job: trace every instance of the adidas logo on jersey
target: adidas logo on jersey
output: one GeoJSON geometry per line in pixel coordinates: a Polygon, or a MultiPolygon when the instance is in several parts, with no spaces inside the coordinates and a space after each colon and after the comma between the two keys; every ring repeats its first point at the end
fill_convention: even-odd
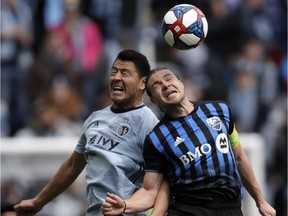
{"type": "Polygon", "coordinates": [[[177,136],[176,140],[174,144],[176,145],[174,146],[177,146],[181,143],[185,141],[185,139],[177,136]]]}

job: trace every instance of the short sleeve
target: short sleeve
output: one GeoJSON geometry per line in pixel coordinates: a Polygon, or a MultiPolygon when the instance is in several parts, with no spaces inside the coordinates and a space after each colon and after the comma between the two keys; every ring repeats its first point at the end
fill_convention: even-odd
{"type": "Polygon", "coordinates": [[[144,157],[145,165],[146,172],[159,172],[163,173],[165,170],[165,160],[164,156],[160,153],[150,141],[149,136],[147,136],[144,142],[144,148],[143,153],[144,157]]]}

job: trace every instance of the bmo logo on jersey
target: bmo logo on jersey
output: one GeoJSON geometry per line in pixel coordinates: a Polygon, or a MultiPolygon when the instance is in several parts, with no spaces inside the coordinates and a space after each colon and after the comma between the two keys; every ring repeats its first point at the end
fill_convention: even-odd
{"type": "MultiPolygon", "coordinates": [[[[194,152],[189,151],[185,154],[180,157],[179,158],[183,164],[184,165],[185,165],[204,155],[211,153],[212,148],[211,144],[207,143],[206,144],[202,144],[201,146],[196,147],[194,152]]],[[[227,135],[223,133],[220,133],[216,138],[215,142],[216,146],[216,147],[221,153],[226,154],[229,152],[229,144],[227,135]]]]}
{"type": "Polygon", "coordinates": [[[209,154],[211,152],[212,148],[212,146],[208,143],[207,143],[200,146],[196,147],[194,152],[189,151],[185,154],[180,157],[179,158],[183,164],[184,165],[189,164],[187,163],[191,162],[200,157],[203,155],[209,154]]]}

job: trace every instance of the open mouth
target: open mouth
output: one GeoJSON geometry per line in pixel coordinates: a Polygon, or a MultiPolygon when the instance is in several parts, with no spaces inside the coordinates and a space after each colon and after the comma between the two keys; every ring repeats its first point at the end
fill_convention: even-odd
{"type": "Polygon", "coordinates": [[[124,92],[124,88],[120,86],[116,86],[116,85],[112,87],[112,91],[115,92],[124,92]]]}
{"type": "Polygon", "coordinates": [[[173,94],[178,92],[174,90],[172,90],[167,92],[166,91],[165,97],[168,98],[173,94]]]}

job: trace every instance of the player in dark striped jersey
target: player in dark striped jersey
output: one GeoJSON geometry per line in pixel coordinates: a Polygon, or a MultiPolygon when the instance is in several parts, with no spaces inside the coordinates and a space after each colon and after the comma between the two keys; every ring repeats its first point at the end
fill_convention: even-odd
{"type": "Polygon", "coordinates": [[[169,180],[171,199],[168,210],[167,216],[242,216],[241,205],[242,193],[242,183],[255,201],[261,216],[276,215],[276,210],[267,203],[262,194],[246,155],[242,147],[228,106],[223,102],[190,102],[184,93],[184,85],[180,78],[168,68],[159,68],[154,70],[148,75],[146,83],[146,90],[151,99],[166,114],[146,138],[144,145],[144,156],[146,167],[146,173],[144,179],[143,187],[130,198],[123,201],[120,197],[107,192],[107,197],[102,206],[103,215],[116,215],[124,212],[130,213],[148,208],[152,206],[164,176],[169,180]]]}

